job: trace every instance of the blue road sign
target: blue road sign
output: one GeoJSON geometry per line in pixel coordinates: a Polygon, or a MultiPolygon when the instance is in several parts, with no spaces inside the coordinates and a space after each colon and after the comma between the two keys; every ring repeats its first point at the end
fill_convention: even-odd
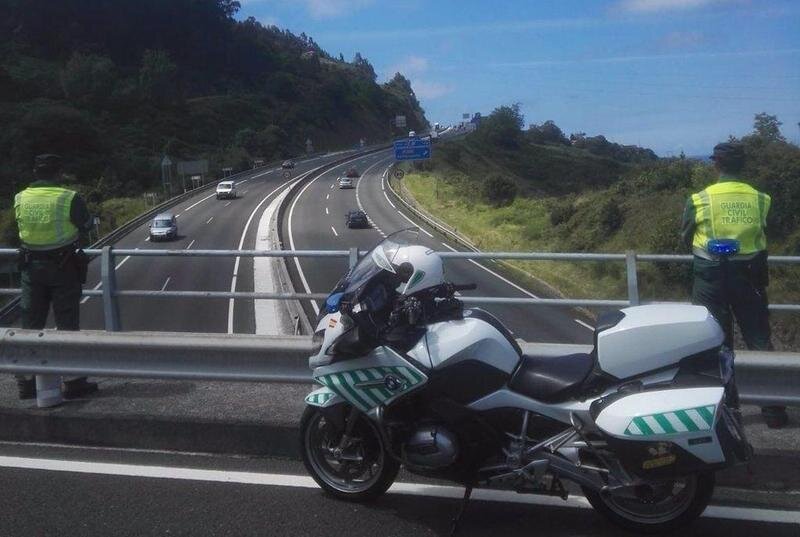
{"type": "Polygon", "coordinates": [[[430,138],[409,137],[404,139],[396,140],[394,142],[395,159],[399,161],[404,160],[419,160],[431,158],[431,142],[430,138]]]}

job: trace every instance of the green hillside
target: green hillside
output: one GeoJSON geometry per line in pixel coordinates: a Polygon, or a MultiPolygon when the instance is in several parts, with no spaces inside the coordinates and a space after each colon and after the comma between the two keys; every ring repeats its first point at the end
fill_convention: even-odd
{"type": "Polygon", "coordinates": [[[406,114],[410,129],[422,129],[428,124],[407,79],[399,75],[387,84],[378,84],[373,67],[358,53],[351,63],[327,54],[309,37],[262,25],[253,19],[238,22],[233,18],[240,4],[231,0],[4,0],[0,5],[0,159],[0,208],[7,207],[13,192],[29,180],[33,155],[53,151],[66,157],[66,170],[74,182],[96,202],[111,198],[136,196],[160,185],[160,158],[167,153],[174,159],[209,158],[212,175],[227,165],[243,170],[254,157],[270,160],[304,153],[306,139],[311,139],[316,150],[350,147],[363,138],[369,143],[391,138],[389,122],[396,114],[406,114]]]}
{"type": "MultiPolygon", "coordinates": [[[[502,107],[484,121],[475,133],[435,147],[433,160],[415,166],[402,182],[420,204],[468,237],[483,250],[578,252],[623,252],[629,248],[641,253],[688,253],[679,238],[680,219],[687,196],[716,180],[714,169],[706,163],[684,158],[658,159],[650,151],[603,142],[585,145],[560,135],[542,139],[538,128],[521,131],[521,120],[510,107],[502,107]]],[[[800,218],[795,207],[800,195],[800,148],[785,142],[776,132],[761,132],[743,138],[748,155],[747,176],[755,186],[774,196],[769,233],[770,253],[800,255],[800,218]]],[[[525,280],[524,270],[572,297],[599,298],[625,298],[627,290],[623,263],[512,262],[519,270],[508,270],[509,276],[525,280]]],[[[645,300],[688,299],[691,284],[689,264],[639,264],[640,292],[645,300]]],[[[800,302],[799,268],[772,268],[770,294],[775,302],[800,302]]],[[[796,315],[780,314],[773,315],[777,343],[800,348],[800,324],[796,315]]],[[[529,280],[534,289],[542,283],[529,280]]]]}

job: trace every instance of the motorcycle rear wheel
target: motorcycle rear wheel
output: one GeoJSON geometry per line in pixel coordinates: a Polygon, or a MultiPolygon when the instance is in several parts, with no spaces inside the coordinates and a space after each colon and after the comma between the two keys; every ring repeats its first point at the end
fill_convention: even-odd
{"type": "Polygon", "coordinates": [[[677,478],[671,481],[657,484],[638,493],[636,498],[625,498],[596,492],[584,487],[583,492],[593,508],[615,524],[626,529],[641,533],[661,533],[671,531],[687,525],[700,516],[708,505],[714,490],[715,478],[713,472],[677,478]]]}
{"type": "Polygon", "coordinates": [[[302,417],[300,427],[301,452],[304,465],[309,473],[325,492],[339,499],[356,502],[364,502],[372,500],[383,494],[393,483],[401,465],[387,454],[381,437],[374,424],[364,415],[358,413],[349,444],[344,449],[340,449],[340,440],[345,432],[329,422],[319,407],[307,406],[302,417]]]}

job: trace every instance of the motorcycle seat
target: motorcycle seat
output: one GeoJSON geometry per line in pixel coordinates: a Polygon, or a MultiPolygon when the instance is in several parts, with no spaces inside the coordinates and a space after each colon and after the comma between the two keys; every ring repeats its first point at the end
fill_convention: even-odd
{"type": "Polygon", "coordinates": [[[552,403],[564,401],[578,394],[584,381],[592,370],[594,361],[593,355],[584,353],[578,353],[555,357],[547,357],[524,354],[520,363],[509,382],[509,389],[526,396],[544,402],[552,403]]]}

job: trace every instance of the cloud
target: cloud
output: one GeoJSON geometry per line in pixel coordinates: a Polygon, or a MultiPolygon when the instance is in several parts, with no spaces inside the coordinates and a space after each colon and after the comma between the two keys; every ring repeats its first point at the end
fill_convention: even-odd
{"type": "Polygon", "coordinates": [[[404,28],[388,30],[365,30],[358,32],[325,32],[318,34],[321,38],[344,40],[357,40],[362,41],[366,39],[378,40],[383,39],[401,39],[406,41],[410,38],[422,38],[471,35],[481,35],[489,32],[494,33],[525,32],[540,30],[564,30],[606,24],[608,20],[599,18],[573,18],[569,19],[538,19],[449,26],[404,28]]]}
{"type": "Polygon", "coordinates": [[[398,72],[409,78],[427,72],[429,68],[429,61],[427,58],[419,56],[412,55],[389,67],[385,71],[386,79],[390,79],[398,72]]]}
{"type": "Polygon", "coordinates": [[[518,62],[501,62],[489,64],[490,67],[511,68],[531,68],[551,66],[576,65],[588,63],[607,64],[672,60],[691,59],[709,59],[791,55],[800,53],[800,48],[746,51],[704,52],[665,54],[619,56],[558,60],[538,60],[518,62]]]}
{"type": "Polygon", "coordinates": [[[693,48],[706,42],[706,35],[698,31],[675,31],[667,34],[661,38],[659,42],[662,47],[668,49],[678,49],[693,48]]]}
{"type": "Polygon", "coordinates": [[[281,2],[296,6],[302,6],[313,19],[323,19],[339,17],[362,9],[374,3],[374,0],[239,0],[243,6],[251,6],[257,4],[264,4],[281,2]]]}
{"type": "Polygon", "coordinates": [[[738,0],[621,0],[616,7],[621,11],[633,13],[654,13],[667,11],[688,10],[701,8],[716,4],[725,4],[742,3],[738,0]]]}
{"type": "Polygon", "coordinates": [[[451,85],[433,81],[426,78],[431,68],[430,61],[426,57],[411,55],[392,65],[383,71],[387,79],[391,79],[395,73],[399,72],[411,80],[411,84],[415,94],[418,98],[427,100],[436,99],[451,93],[456,89],[451,85]]]}
{"type": "Polygon", "coordinates": [[[452,85],[436,82],[430,82],[422,80],[417,80],[412,83],[412,87],[416,96],[420,99],[430,100],[439,98],[451,93],[456,90],[452,85]]]}

